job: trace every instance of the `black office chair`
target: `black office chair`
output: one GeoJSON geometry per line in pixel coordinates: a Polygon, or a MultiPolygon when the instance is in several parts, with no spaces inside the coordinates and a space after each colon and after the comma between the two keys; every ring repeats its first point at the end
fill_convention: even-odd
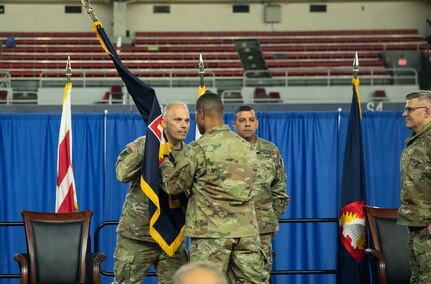
{"type": "Polygon", "coordinates": [[[379,277],[372,277],[379,279],[381,284],[406,284],[410,283],[411,272],[410,267],[410,262],[408,240],[408,228],[397,224],[397,208],[384,208],[364,206],[364,210],[371,237],[372,248],[367,248],[366,253],[371,259],[373,270],[373,274],[379,277]]]}
{"type": "Polygon", "coordinates": [[[87,252],[90,222],[92,211],[88,210],[80,212],[70,213],[55,213],[33,212],[23,210],[21,212],[24,222],[28,254],[15,254],[15,260],[19,263],[21,272],[21,283],[71,283],[100,283],[100,263],[107,257],[102,253],[91,253],[87,252]]]}

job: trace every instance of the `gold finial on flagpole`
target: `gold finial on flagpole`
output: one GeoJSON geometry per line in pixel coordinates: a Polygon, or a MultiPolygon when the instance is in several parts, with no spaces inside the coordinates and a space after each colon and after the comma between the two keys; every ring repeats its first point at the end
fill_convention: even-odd
{"type": "Polygon", "coordinates": [[[358,53],[356,50],[355,55],[353,63],[353,74],[355,79],[356,79],[359,71],[359,64],[358,53]]]}
{"type": "Polygon", "coordinates": [[[91,5],[89,1],[90,0],[81,0],[82,5],[85,7],[87,14],[89,14],[93,21],[94,22],[98,21],[98,20],[95,14],[94,9],[91,5]]]}
{"type": "Polygon", "coordinates": [[[198,65],[199,69],[199,73],[198,71],[200,78],[200,85],[202,88],[205,84],[204,83],[204,76],[205,72],[204,67],[205,69],[203,58],[201,53],[200,56],[199,63],[198,65]]]}
{"type": "Polygon", "coordinates": [[[66,66],[66,73],[67,83],[71,82],[72,70],[70,60],[70,56],[68,56],[68,58],[66,66]]]}

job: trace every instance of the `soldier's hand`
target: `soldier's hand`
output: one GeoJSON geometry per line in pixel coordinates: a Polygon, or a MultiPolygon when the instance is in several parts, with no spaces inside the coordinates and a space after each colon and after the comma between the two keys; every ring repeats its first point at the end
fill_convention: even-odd
{"type": "Polygon", "coordinates": [[[171,147],[169,142],[166,142],[162,144],[161,147],[162,148],[160,154],[164,155],[163,156],[163,158],[167,158],[170,159],[171,155],[171,147]]]}
{"type": "Polygon", "coordinates": [[[170,155],[172,151],[171,147],[170,142],[166,142],[164,154],[165,155],[171,156],[170,155]]]}

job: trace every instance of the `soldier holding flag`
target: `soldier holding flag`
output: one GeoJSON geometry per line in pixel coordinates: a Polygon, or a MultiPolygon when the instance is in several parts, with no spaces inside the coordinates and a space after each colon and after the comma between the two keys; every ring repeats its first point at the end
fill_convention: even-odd
{"type": "Polygon", "coordinates": [[[158,166],[163,158],[163,153],[168,153],[169,159],[176,155],[170,151],[169,140],[174,151],[181,152],[186,146],[182,142],[185,138],[189,129],[190,120],[187,106],[182,103],[170,104],[165,110],[165,115],[162,114],[155,90],[125,67],[122,62],[88,0],[80,0],[93,21],[93,26],[102,48],[109,55],[142,117],[147,127],[146,137],[129,144],[118,159],[116,167],[118,179],[123,182],[132,182],[124,204],[123,210],[117,232],[117,244],[115,252],[116,263],[114,269],[115,278],[114,283],[140,283],[150,266],[154,264],[159,276],[159,283],[170,283],[170,272],[175,271],[185,260],[183,231],[185,222],[183,205],[186,198],[184,194],[173,197],[161,190],[159,170],[158,166]]]}
{"type": "Polygon", "coordinates": [[[251,144],[231,131],[228,125],[224,124],[223,115],[223,103],[218,95],[207,91],[197,99],[196,106],[196,120],[199,130],[202,135],[197,141],[191,143],[191,149],[177,156],[174,164],[166,157],[160,166],[163,180],[163,188],[167,193],[174,194],[185,192],[189,193],[189,201],[187,206],[185,235],[190,236],[190,261],[209,261],[216,264],[226,275],[229,269],[238,283],[268,283],[269,276],[264,269],[265,256],[262,252],[254,203],[256,192],[254,185],[257,168],[257,155],[251,144]]]}
{"type": "MultiPolygon", "coordinates": [[[[144,153],[146,136],[143,136],[128,144],[126,148],[120,153],[116,165],[117,178],[124,183],[130,182],[130,186],[123,207],[117,231],[117,242],[114,254],[115,259],[114,272],[115,278],[113,283],[141,283],[152,264],[155,268],[158,276],[158,283],[165,284],[170,284],[173,275],[178,268],[188,261],[187,259],[184,242],[171,258],[167,255],[151,236],[149,227],[150,219],[148,206],[150,201],[140,187],[140,171],[144,153]]],[[[164,110],[162,123],[166,135],[170,143],[173,156],[189,147],[183,141],[187,136],[190,125],[190,118],[187,106],[181,102],[174,102],[167,105],[164,110]]]]}

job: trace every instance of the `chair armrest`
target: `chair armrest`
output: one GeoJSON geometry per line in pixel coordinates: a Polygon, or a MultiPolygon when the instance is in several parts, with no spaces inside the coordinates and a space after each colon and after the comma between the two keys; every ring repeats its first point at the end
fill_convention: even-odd
{"type": "Polygon", "coordinates": [[[27,284],[29,281],[29,264],[28,254],[23,254],[19,253],[14,256],[15,262],[16,260],[19,264],[20,270],[20,283],[23,284],[27,284]]]}
{"type": "Polygon", "coordinates": [[[379,277],[380,277],[380,281],[382,281],[382,283],[387,283],[386,276],[386,265],[383,254],[379,251],[372,248],[366,248],[365,251],[366,255],[372,259],[372,260],[377,261],[379,277]]]}
{"type": "Polygon", "coordinates": [[[106,259],[106,255],[103,253],[87,253],[86,256],[86,269],[87,279],[86,283],[92,283],[99,284],[100,282],[100,263],[106,259]]]}
{"type": "Polygon", "coordinates": [[[372,248],[366,248],[365,250],[365,254],[369,257],[373,258],[377,258],[379,261],[383,259],[383,256],[381,252],[372,248]]]}
{"type": "Polygon", "coordinates": [[[366,248],[365,250],[365,254],[369,257],[378,257],[375,255],[376,251],[374,249],[370,248],[366,248]]]}

